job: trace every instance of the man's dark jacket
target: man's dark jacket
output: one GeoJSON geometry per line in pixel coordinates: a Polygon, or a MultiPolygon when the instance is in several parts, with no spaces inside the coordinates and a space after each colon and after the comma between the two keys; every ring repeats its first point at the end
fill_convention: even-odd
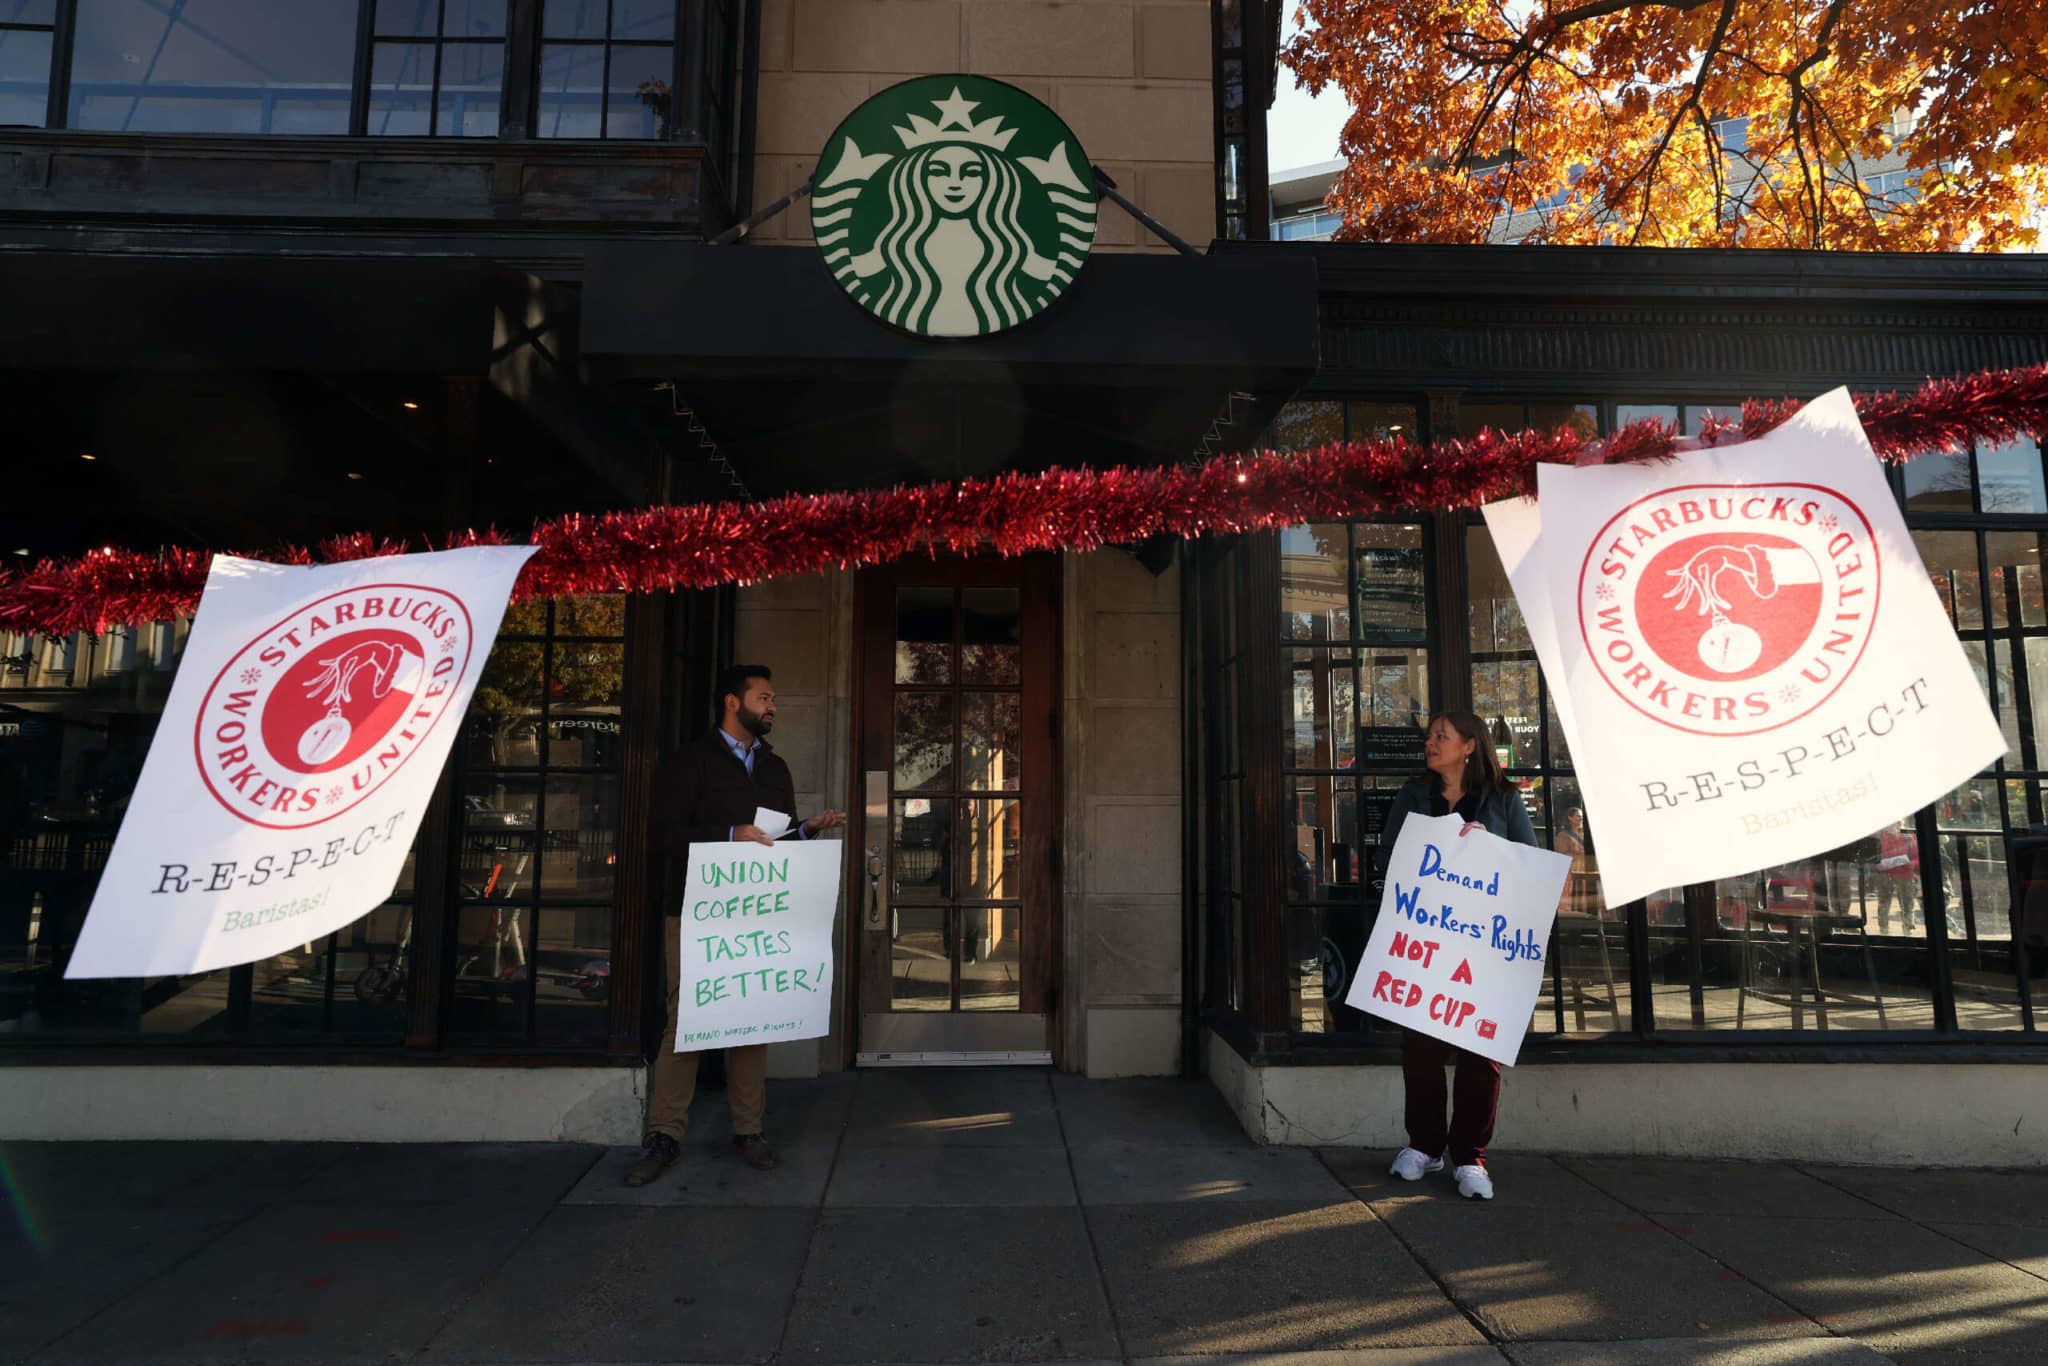
{"type": "MultiPolygon", "coordinates": [[[[666,887],[681,891],[689,846],[693,843],[727,841],[732,827],[753,824],[757,808],[767,808],[796,818],[794,784],[788,765],[762,740],[757,739],[752,776],[725,741],[720,730],[714,728],[665,759],[655,774],[653,805],[653,848],[666,874],[666,887]]],[[[664,902],[663,913],[674,913],[664,902]]]]}

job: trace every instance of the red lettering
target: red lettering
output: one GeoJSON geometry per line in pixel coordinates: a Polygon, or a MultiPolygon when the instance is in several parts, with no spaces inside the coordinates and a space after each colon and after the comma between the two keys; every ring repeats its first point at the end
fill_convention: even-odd
{"type": "Polygon", "coordinates": [[[1371,991],[1372,999],[1392,1002],[1392,998],[1388,995],[1388,988],[1396,981],[1389,972],[1382,970],[1377,977],[1371,991]]]}
{"type": "Polygon", "coordinates": [[[1685,524],[1690,525],[1704,520],[1705,514],[1698,503],[1690,501],[1681,501],[1678,505],[1679,515],[1685,524]]]}
{"type": "Polygon", "coordinates": [[[1671,706],[1672,686],[1668,681],[1659,681],[1652,687],[1648,700],[1660,706],[1667,708],[1671,706]]]}
{"type": "Polygon", "coordinates": [[[226,780],[239,791],[246,791],[246,782],[259,776],[252,764],[243,768],[226,780]]]}
{"type": "Polygon", "coordinates": [[[1453,983],[1473,984],[1473,978],[1468,960],[1462,960],[1458,968],[1453,972],[1451,979],[1453,983]]]}
{"type": "Polygon", "coordinates": [[[300,797],[297,789],[285,785],[281,790],[280,795],[272,804],[272,812],[288,812],[292,803],[300,797]]]}
{"type": "Polygon", "coordinates": [[[229,749],[220,751],[217,756],[218,763],[223,767],[248,761],[250,755],[246,746],[236,746],[229,749]]]}
{"type": "Polygon", "coordinates": [[[1718,696],[1712,699],[1713,705],[1713,718],[1717,721],[1736,719],[1736,710],[1735,699],[1718,696]]]}
{"type": "Polygon", "coordinates": [[[1651,670],[1640,662],[1632,665],[1623,672],[1623,680],[1633,685],[1639,685],[1643,683],[1650,682],[1653,676],[1651,670]]]}
{"type": "Polygon", "coordinates": [[[256,696],[255,690],[251,689],[245,691],[231,692],[227,701],[223,703],[223,708],[238,715],[246,715],[256,696]]]}
{"type": "Polygon", "coordinates": [[[1677,527],[1677,521],[1671,510],[1663,508],[1659,508],[1652,511],[1652,521],[1662,531],[1675,531],[1677,527]]]}

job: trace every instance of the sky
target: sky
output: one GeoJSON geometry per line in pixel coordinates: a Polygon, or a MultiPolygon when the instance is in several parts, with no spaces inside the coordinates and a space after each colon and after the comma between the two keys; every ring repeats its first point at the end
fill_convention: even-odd
{"type": "MultiPolygon", "coordinates": [[[[1268,165],[1275,180],[1282,172],[1338,158],[1338,140],[1348,109],[1340,93],[1329,87],[1318,97],[1311,98],[1295,84],[1293,75],[1284,65],[1279,68],[1276,99],[1268,117],[1268,165]]],[[[1291,11],[1284,24],[1283,44],[1300,31],[1291,11]]]]}

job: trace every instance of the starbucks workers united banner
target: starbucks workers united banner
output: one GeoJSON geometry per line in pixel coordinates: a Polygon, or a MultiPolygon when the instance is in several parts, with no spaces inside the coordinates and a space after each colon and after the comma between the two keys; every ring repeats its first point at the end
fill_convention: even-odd
{"type": "Polygon", "coordinates": [[[390,896],[487,659],[515,580],[532,546],[474,548],[307,567],[216,556],[167,703],[65,975],[74,978],[186,975],[262,959],[318,939],[375,908],[390,896]]]}
{"type": "Polygon", "coordinates": [[[1539,468],[1539,499],[1496,504],[1484,510],[1561,718],[1598,848],[1603,897],[1612,908],[1665,888],[1744,874],[1843,847],[1931,803],[1997,760],[2005,745],[1975,672],[1941,604],[1845,390],[1832,390],[1760,440],[1689,451],[1667,463],[1539,468]]]}

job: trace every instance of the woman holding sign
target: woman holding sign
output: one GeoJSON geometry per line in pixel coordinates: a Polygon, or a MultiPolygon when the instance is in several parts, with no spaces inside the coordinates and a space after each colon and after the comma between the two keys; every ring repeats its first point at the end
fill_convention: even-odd
{"type": "MultiPolygon", "coordinates": [[[[1493,1135],[1500,1087],[1500,1065],[1429,1036],[1403,1030],[1403,1064],[1408,1145],[1393,1159],[1391,1174],[1410,1182],[1444,1168],[1447,1150],[1460,1195],[1470,1198],[1492,1199],[1492,1183],[1485,1164],[1485,1150],[1493,1135]],[[1445,1065],[1455,1060],[1455,1087],[1447,1097],[1445,1065]],[[1451,1101],[1451,1118],[1446,1125],[1446,1100],[1451,1101]]],[[[1503,839],[1534,846],[1538,841],[1519,789],[1503,774],[1480,718],[1466,711],[1447,711],[1432,718],[1425,739],[1426,773],[1403,785],[1392,802],[1379,848],[1380,872],[1409,814],[1440,817],[1456,814],[1465,820],[1464,834],[1481,828],[1503,839]]]]}

